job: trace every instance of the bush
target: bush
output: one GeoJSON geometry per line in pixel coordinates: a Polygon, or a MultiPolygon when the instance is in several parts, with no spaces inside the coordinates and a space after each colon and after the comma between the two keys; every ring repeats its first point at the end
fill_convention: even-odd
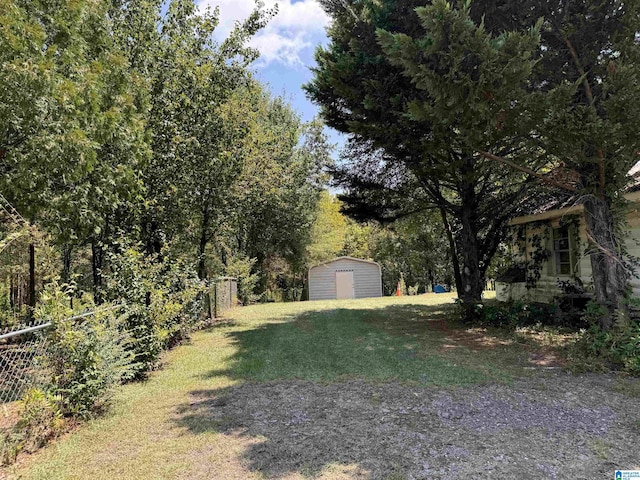
{"type": "Polygon", "coordinates": [[[2,465],[7,465],[13,463],[20,451],[33,452],[46,444],[49,440],[58,436],[64,429],[65,422],[59,404],[61,398],[37,389],[29,389],[21,402],[22,411],[20,420],[13,428],[0,439],[0,460],[2,465]]]}
{"type": "Polygon", "coordinates": [[[476,307],[476,313],[475,317],[480,324],[484,326],[515,328],[540,324],[550,325],[554,323],[555,315],[555,310],[554,306],[537,303],[527,303],[519,301],[514,302],[486,304],[481,304],[476,307]]]}
{"type": "Polygon", "coordinates": [[[75,288],[54,282],[48,285],[41,294],[35,313],[36,318],[53,323],[48,334],[45,354],[37,360],[48,378],[43,390],[30,390],[24,398],[24,410],[22,418],[14,428],[0,439],[0,455],[3,463],[13,462],[20,451],[33,451],[61,432],[64,416],[87,418],[106,406],[120,383],[141,375],[155,366],[162,351],[187,338],[190,332],[203,322],[206,289],[188,265],[167,256],[147,257],[134,248],[122,248],[119,254],[112,257],[105,291],[110,298],[119,302],[118,308],[96,307],[90,298],[81,298],[75,305],[84,311],[94,310],[95,314],[74,320],[69,320],[74,314],[69,302],[75,288]]]}
{"type": "Polygon", "coordinates": [[[407,295],[407,289],[406,282],[405,282],[403,274],[401,273],[398,286],[402,295],[407,295]]]}
{"type": "Polygon", "coordinates": [[[136,364],[136,376],[141,377],[148,371],[156,367],[161,353],[186,338],[202,319],[205,309],[205,285],[197,277],[194,270],[184,263],[173,259],[165,252],[160,256],[152,257],[145,255],[137,248],[128,247],[110,258],[111,270],[107,278],[106,291],[108,298],[126,303],[125,321],[121,325],[121,329],[129,334],[131,338],[129,348],[135,356],[136,364]]]}
{"type": "Polygon", "coordinates": [[[49,319],[53,324],[48,333],[46,352],[41,361],[45,370],[51,374],[47,391],[60,397],[60,404],[63,414],[84,417],[90,416],[92,412],[103,407],[109,400],[116,386],[123,381],[132,377],[134,366],[134,357],[128,349],[129,334],[120,327],[122,320],[114,310],[101,312],[77,321],[67,320],[73,313],[67,305],[69,292],[60,288],[56,283],[51,283],[41,295],[41,303],[36,311],[38,318],[49,319]]]}
{"type": "Polygon", "coordinates": [[[591,327],[584,331],[580,339],[573,348],[572,357],[585,368],[592,369],[601,366],[603,361],[609,363],[612,367],[620,369],[634,375],[640,375],[640,321],[636,320],[631,322],[617,322],[611,330],[606,331],[601,329],[598,324],[598,320],[603,313],[603,307],[593,302],[586,307],[585,320],[590,323],[591,327]]]}
{"type": "Polygon", "coordinates": [[[257,260],[256,258],[251,258],[244,256],[232,256],[228,261],[225,271],[227,276],[236,278],[238,283],[238,297],[244,305],[255,302],[259,297],[253,294],[260,276],[256,273],[252,273],[257,260]]]}

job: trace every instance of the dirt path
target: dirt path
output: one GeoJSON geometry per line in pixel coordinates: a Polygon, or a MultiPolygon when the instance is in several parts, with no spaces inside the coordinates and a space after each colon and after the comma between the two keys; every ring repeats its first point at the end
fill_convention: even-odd
{"type": "Polygon", "coordinates": [[[248,440],[243,462],[251,472],[260,472],[268,478],[285,478],[300,471],[312,477],[326,471],[327,465],[334,465],[332,477],[376,479],[512,478],[525,479],[594,479],[613,478],[614,470],[640,468],[640,449],[636,440],[640,435],[640,399],[613,392],[614,377],[600,375],[584,376],[550,374],[520,382],[511,387],[496,385],[444,390],[434,388],[352,382],[324,385],[308,382],[275,382],[263,384],[246,384],[223,391],[205,391],[195,394],[177,417],[178,423],[188,417],[188,424],[213,424],[227,436],[248,440]]]}

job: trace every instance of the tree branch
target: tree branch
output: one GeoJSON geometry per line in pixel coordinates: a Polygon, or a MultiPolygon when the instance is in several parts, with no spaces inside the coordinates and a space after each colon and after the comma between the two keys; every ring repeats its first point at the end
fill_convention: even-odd
{"type": "Polygon", "coordinates": [[[507,165],[517,170],[539,179],[544,183],[565,190],[577,193],[578,189],[572,186],[555,180],[539,173],[529,168],[521,166],[511,161],[484,151],[478,151],[479,154],[484,157],[507,165]]]}
{"type": "Polygon", "coordinates": [[[591,107],[594,103],[594,99],[590,85],[585,71],[581,63],[576,51],[573,46],[569,39],[562,32],[561,34],[562,38],[567,46],[575,64],[582,78],[582,82],[585,90],[585,94],[591,107]]]}

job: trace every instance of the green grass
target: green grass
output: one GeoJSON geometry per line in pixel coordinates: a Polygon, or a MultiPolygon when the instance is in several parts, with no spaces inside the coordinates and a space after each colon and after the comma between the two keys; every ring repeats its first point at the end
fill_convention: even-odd
{"type": "Polygon", "coordinates": [[[442,385],[456,385],[483,381],[487,376],[479,369],[464,367],[437,354],[427,354],[417,337],[396,336],[371,324],[372,317],[385,317],[385,311],[338,309],[324,312],[314,312],[303,314],[291,322],[267,326],[248,331],[234,332],[232,336],[238,346],[238,351],[229,359],[230,368],[224,372],[214,371],[211,375],[226,374],[234,378],[262,381],[285,379],[304,379],[318,381],[334,381],[339,379],[358,378],[372,380],[401,380],[442,385]]]}
{"type": "MultiPolygon", "coordinates": [[[[507,381],[515,375],[524,374],[523,362],[527,355],[522,346],[509,339],[478,332],[472,340],[491,348],[472,349],[455,336],[465,328],[444,322],[453,318],[452,298],[449,294],[414,297],[259,305],[235,309],[226,323],[195,334],[191,343],[177,348],[166,355],[164,368],[153,374],[147,382],[127,385],[118,390],[111,413],[85,424],[35,455],[23,457],[19,464],[1,473],[12,477],[41,479],[186,478],[262,478],[260,473],[246,469],[242,455],[252,439],[219,433],[215,424],[186,425],[181,420],[198,391],[221,391],[245,381],[268,381],[284,379],[301,379],[325,382],[352,379],[380,382],[393,380],[424,385],[455,386],[491,381],[507,381]]],[[[334,478],[328,470],[325,478],[334,478]]]]}

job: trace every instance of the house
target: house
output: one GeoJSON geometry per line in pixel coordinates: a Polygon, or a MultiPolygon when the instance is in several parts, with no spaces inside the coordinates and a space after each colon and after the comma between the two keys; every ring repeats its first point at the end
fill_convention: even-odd
{"type": "MultiPolygon", "coordinates": [[[[503,301],[524,299],[535,302],[551,303],[562,292],[559,285],[564,281],[565,292],[574,285],[579,285],[588,292],[592,289],[592,270],[589,255],[584,251],[587,244],[587,233],[582,205],[572,205],[570,201],[564,204],[543,208],[529,215],[513,218],[510,222],[513,232],[511,247],[518,263],[527,267],[513,268],[497,279],[496,286],[496,299],[503,301]]],[[[640,191],[632,187],[624,197],[630,202],[627,213],[628,233],[624,240],[629,256],[640,257],[640,191]]],[[[636,276],[630,281],[634,296],[640,297],[640,279],[636,276]]]]}
{"type": "Polygon", "coordinates": [[[382,282],[380,265],[376,262],[345,256],[343,256],[314,266],[309,269],[308,276],[309,300],[344,299],[375,297],[382,297],[382,282]]]}

